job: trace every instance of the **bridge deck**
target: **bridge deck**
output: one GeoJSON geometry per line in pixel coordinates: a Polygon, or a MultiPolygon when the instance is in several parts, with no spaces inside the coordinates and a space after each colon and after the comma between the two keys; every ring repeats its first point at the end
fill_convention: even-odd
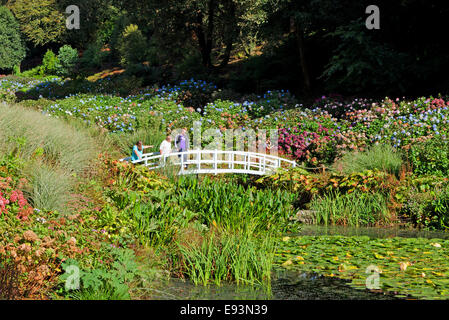
{"type": "Polygon", "coordinates": [[[190,150],[188,151],[171,153],[167,155],[161,155],[157,153],[150,153],[142,155],[142,160],[132,161],[132,163],[142,163],[151,170],[164,167],[169,164],[181,167],[178,175],[187,174],[209,174],[232,173],[263,175],[270,173],[281,167],[296,167],[296,162],[268,154],[240,151],[208,150],[190,150]]]}

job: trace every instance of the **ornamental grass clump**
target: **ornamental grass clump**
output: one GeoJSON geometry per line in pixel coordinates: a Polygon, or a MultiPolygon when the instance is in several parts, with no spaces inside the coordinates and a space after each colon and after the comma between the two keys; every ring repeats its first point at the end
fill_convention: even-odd
{"type": "Polygon", "coordinates": [[[310,209],[315,213],[314,224],[355,226],[356,227],[365,226],[384,225],[389,223],[392,219],[388,209],[388,202],[382,194],[378,193],[373,194],[369,193],[355,192],[347,194],[343,194],[336,192],[314,198],[311,202],[310,209]]]}
{"type": "Polygon", "coordinates": [[[271,273],[276,247],[274,238],[270,233],[261,238],[257,238],[246,232],[240,232],[232,233],[214,230],[214,231],[206,235],[200,243],[178,243],[179,252],[181,264],[181,272],[185,275],[197,285],[206,285],[213,283],[220,286],[224,281],[229,282],[234,282],[238,284],[247,284],[252,285],[256,284],[269,285],[271,278],[271,273]]]}
{"type": "Polygon", "coordinates": [[[402,164],[402,157],[401,153],[388,144],[376,144],[367,150],[362,152],[354,152],[348,153],[339,161],[338,165],[344,173],[349,174],[356,172],[361,172],[367,170],[381,170],[397,176],[399,175],[402,164]]]}

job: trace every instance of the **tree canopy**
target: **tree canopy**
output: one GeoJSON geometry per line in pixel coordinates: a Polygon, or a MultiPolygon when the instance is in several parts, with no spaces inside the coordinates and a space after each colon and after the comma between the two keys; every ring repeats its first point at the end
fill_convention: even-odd
{"type": "Polygon", "coordinates": [[[276,87],[283,87],[307,94],[324,91],[382,94],[416,92],[425,93],[436,88],[445,88],[448,82],[444,72],[449,66],[449,52],[446,40],[439,35],[449,31],[445,21],[449,11],[449,5],[442,0],[431,3],[423,0],[386,1],[380,0],[375,4],[380,8],[380,30],[370,30],[365,26],[367,2],[352,0],[341,2],[329,0],[210,0],[106,0],[9,0],[7,4],[19,22],[21,30],[27,41],[37,48],[68,44],[81,51],[88,49],[93,61],[128,66],[127,59],[145,62],[152,68],[170,68],[172,77],[192,75],[200,77],[214,77],[219,81],[227,81],[234,87],[244,91],[260,91],[276,87]],[[79,5],[81,14],[81,28],[77,30],[65,30],[65,7],[71,4],[79,5]],[[106,59],[104,50],[112,52],[106,59]],[[134,36],[130,37],[129,33],[132,27],[134,36]]]}

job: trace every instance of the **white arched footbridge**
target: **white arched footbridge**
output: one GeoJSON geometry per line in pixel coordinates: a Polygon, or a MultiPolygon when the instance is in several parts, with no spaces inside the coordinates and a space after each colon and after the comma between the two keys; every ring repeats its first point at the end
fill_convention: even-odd
{"type": "MultiPolygon", "coordinates": [[[[296,167],[296,162],[268,154],[240,151],[206,150],[190,150],[183,152],[177,152],[164,155],[157,153],[147,153],[142,156],[142,160],[132,161],[135,164],[143,164],[151,170],[161,168],[167,165],[180,166],[179,175],[188,174],[210,174],[235,173],[259,175],[263,175],[271,173],[280,168],[289,168],[296,167]]],[[[131,158],[125,158],[120,161],[129,160],[131,158]]]]}

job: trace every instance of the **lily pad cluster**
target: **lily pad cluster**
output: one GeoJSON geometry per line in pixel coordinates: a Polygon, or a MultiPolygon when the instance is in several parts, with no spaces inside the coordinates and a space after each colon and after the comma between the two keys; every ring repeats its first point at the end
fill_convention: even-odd
{"type": "Polygon", "coordinates": [[[278,267],[319,274],[326,276],[351,280],[350,286],[362,290],[368,289],[392,293],[398,297],[429,299],[449,299],[449,240],[418,238],[403,238],[399,237],[379,239],[375,239],[364,236],[360,237],[332,236],[303,236],[299,237],[285,237],[278,243],[278,250],[275,256],[275,263],[278,267]],[[374,287],[373,276],[379,275],[378,288],[374,287]]]}

